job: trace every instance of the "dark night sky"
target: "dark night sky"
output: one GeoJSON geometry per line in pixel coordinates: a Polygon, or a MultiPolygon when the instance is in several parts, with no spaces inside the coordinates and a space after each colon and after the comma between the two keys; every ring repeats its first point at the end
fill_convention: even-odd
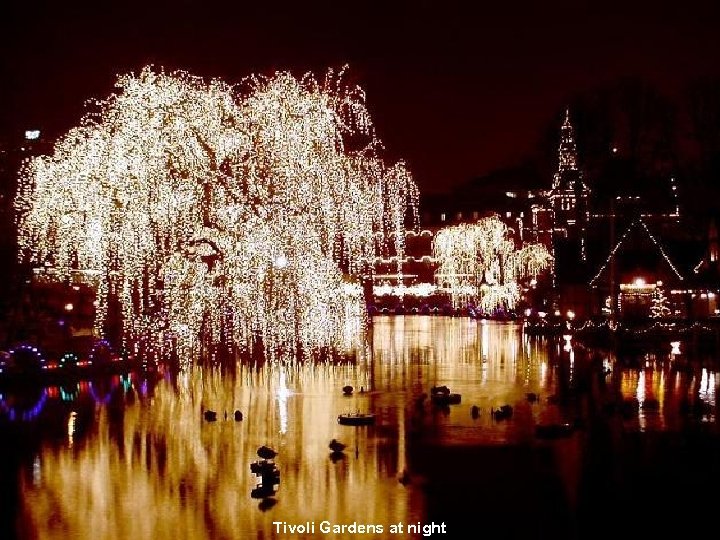
{"type": "Polygon", "coordinates": [[[584,2],[539,2],[532,9],[517,3],[466,2],[295,2],[283,3],[259,2],[252,8],[240,0],[221,2],[192,0],[158,1],[33,2],[4,0],[0,7],[0,127],[6,138],[28,127],[39,127],[53,138],[79,121],[85,99],[107,96],[112,90],[116,74],[139,69],[148,63],[236,81],[251,73],[289,69],[296,74],[349,64],[351,80],[364,87],[373,117],[391,158],[404,157],[424,191],[437,191],[518,160],[534,151],[542,134],[573,94],[628,76],[646,78],[667,93],[679,92],[689,79],[720,74],[720,9],[715,2],[682,2],[672,10],[644,0],[592,8],[584,2]]]}

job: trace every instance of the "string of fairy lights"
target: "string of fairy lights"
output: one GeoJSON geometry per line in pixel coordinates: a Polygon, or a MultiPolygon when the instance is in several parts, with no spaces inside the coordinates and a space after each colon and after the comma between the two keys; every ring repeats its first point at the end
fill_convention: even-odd
{"type": "Polygon", "coordinates": [[[655,247],[657,247],[663,258],[672,270],[676,277],[681,281],[684,279],[678,270],[672,262],[661,244],[650,231],[645,222],[638,218],[633,221],[613,248],[600,269],[590,281],[589,285],[595,287],[598,280],[610,263],[612,259],[628,238],[635,227],[641,227],[645,232],[655,247]]]}
{"type": "Polygon", "coordinates": [[[479,306],[486,312],[491,312],[498,308],[513,309],[520,298],[520,283],[522,279],[535,277],[550,264],[552,258],[546,247],[541,244],[529,243],[518,248],[509,228],[495,215],[471,224],[462,224],[441,229],[434,238],[432,248],[433,256],[438,262],[436,281],[449,292],[455,307],[463,307],[469,303],[479,306]]]}
{"type": "Polygon", "coordinates": [[[52,266],[59,279],[69,279],[71,271],[85,271],[97,289],[96,332],[102,335],[111,324],[121,324],[123,341],[161,348],[171,343],[185,360],[223,344],[245,352],[260,347],[268,358],[302,355],[320,347],[344,348],[361,335],[365,324],[362,289],[356,278],[376,254],[382,238],[389,238],[400,259],[404,252],[406,218],[410,212],[417,223],[418,189],[403,162],[387,165],[380,156],[381,146],[360,88],[345,86],[342,72],[329,71],[323,79],[280,72],[270,77],[252,76],[237,88],[218,80],[208,82],[183,72],[168,73],[147,68],[140,73],[119,78],[117,93],[94,104],[94,110],[57,142],[52,156],[35,158],[24,165],[17,200],[20,257],[36,265],[52,266]]]}
{"type": "Polygon", "coordinates": [[[561,130],[561,138],[558,156],[558,174],[556,176],[553,188],[555,189],[559,183],[559,175],[562,171],[571,170],[577,170],[577,150],[574,135],[574,131],[570,119],[569,109],[566,109],[564,121],[561,130]]]}

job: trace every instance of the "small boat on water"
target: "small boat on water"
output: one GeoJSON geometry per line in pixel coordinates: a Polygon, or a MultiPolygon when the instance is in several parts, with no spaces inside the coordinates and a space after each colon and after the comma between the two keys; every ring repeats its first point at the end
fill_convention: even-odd
{"type": "Polygon", "coordinates": [[[375,423],[375,415],[371,413],[363,413],[357,412],[355,413],[350,413],[342,414],[338,415],[338,423],[342,425],[355,425],[353,426],[371,425],[375,423]]]}
{"type": "Polygon", "coordinates": [[[348,396],[352,395],[352,394],[354,390],[353,386],[349,385],[345,385],[342,390],[344,395],[348,396]]]}

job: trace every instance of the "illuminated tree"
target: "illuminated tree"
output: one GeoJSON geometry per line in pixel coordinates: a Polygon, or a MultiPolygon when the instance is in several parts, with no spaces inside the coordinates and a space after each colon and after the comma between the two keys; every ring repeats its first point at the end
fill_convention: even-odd
{"type": "Polygon", "coordinates": [[[651,313],[651,317],[656,319],[669,317],[671,313],[667,296],[665,295],[663,287],[661,285],[657,285],[653,294],[652,298],[651,313]]]}
{"type": "Polygon", "coordinates": [[[489,313],[497,308],[513,309],[520,297],[520,283],[523,279],[536,276],[550,264],[551,257],[547,249],[539,244],[526,244],[519,249],[508,228],[497,216],[481,219],[476,224],[463,224],[442,229],[436,235],[433,242],[433,255],[438,261],[436,281],[448,289],[454,305],[458,308],[472,302],[489,313]]]}
{"type": "Polygon", "coordinates": [[[20,255],[35,265],[49,265],[58,279],[69,279],[74,270],[96,285],[98,300],[96,327],[98,334],[108,329],[108,310],[116,303],[124,342],[163,350],[170,343],[186,357],[223,345],[247,353],[260,343],[267,357],[306,354],[315,349],[343,347],[364,328],[362,290],[350,276],[359,272],[378,247],[378,238],[393,237],[397,251],[402,254],[407,207],[416,211],[418,191],[403,163],[386,166],[379,155],[380,146],[360,89],[344,87],[342,76],[329,72],[321,83],[309,74],[299,80],[288,73],[247,79],[242,91],[215,79],[208,83],[182,72],[167,74],[146,68],[140,74],[121,77],[117,94],[102,102],[56,144],[53,156],[34,159],[24,167],[17,201],[20,255]]]}

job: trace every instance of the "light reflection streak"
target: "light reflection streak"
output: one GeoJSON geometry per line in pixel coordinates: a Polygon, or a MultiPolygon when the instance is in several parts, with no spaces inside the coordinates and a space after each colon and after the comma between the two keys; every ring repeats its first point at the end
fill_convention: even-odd
{"type": "Polygon", "coordinates": [[[645,431],[647,428],[647,423],[646,414],[643,406],[646,396],[646,389],[645,387],[646,383],[645,370],[641,369],[638,375],[636,394],[636,398],[639,405],[638,417],[639,427],[641,431],[645,431]]]}
{"type": "Polygon", "coordinates": [[[73,450],[44,447],[39,457],[43,473],[37,486],[29,481],[21,484],[23,519],[37,536],[49,539],[79,538],[176,540],[179,529],[194,538],[237,538],[250,529],[269,538],[273,519],[301,522],[325,518],[344,523],[359,519],[357,501],[363,501],[362,518],[368,522],[389,523],[423,518],[422,490],[399,485],[397,475],[413,461],[407,457],[418,448],[415,439],[406,438],[406,432],[418,429],[421,440],[436,437],[449,444],[466,443],[469,436],[486,443],[503,444],[527,437],[520,422],[493,423],[485,413],[475,421],[466,410],[475,403],[484,411],[509,402],[520,412],[541,406],[528,404],[524,393],[542,388],[548,393],[556,390],[555,371],[543,342],[532,341],[527,347],[512,346],[520,339],[520,325],[469,322],[465,319],[417,316],[374,319],[372,357],[353,364],[314,363],[238,365],[233,372],[195,367],[174,379],[161,380],[147,398],[134,383],[121,393],[129,399],[119,413],[100,403],[93,417],[96,424],[79,445],[76,433],[73,450]],[[249,495],[255,481],[248,469],[258,447],[264,443],[276,449],[282,475],[277,506],[269,513],[261,513],[249,495]],[[428,404],[419,419],[410,414],[407,404],[434,384],[446,384],[462,395],[462,405],[447,416],[432,412],[428,404]],[[339,427],[335,416],[349,407],[378,412],[382,421],[374,430],[339,427]],[[327,446],[334,437],[350,447],[345,460],[332,464],[327,446]],[[218,423],[203,422],[202,410],[218,411],[218,423]],[[243,411],[244,421],[224,420],[224,412],[243,411]],[[349,398],[342,395],[342,387],[349,382],[357,391],[349,398]]]}
{"type": "Polygon", "coordinates": [[[42,468],[41,467],[41,463],[40,456],[36,455],[33,460],[32,475],[33,486],[38,486],[40,483],[42,477],[41,472],[42,468]]]}
{"type": "MultiPolygon", "coordinates": [[[[364,499],[363,516],[380,523],[404,521],[409,514],[409,501],[414,495],[397,484],[397,468],[406,462],[365,430],[345,429],[334,420],[346,401],[340,390],[343,381],[369,368],[361,365],[304,364],[295,366],[239,367],[235,377],[216,369],[193,369],[185,389],[162,380],[154,392],[153,404],[133,390],[133,403],[127,402],[120,423],[111,420],[107,407],[100,407],[94,436],[79,446],[76,434],[74,453],[46,448],[40,456],[44,473],[38,485],[24,484],[26,521],[44,538],[133,538],[176,539],[178,529],[195,538],[237,538],[250,529],[270,533],[269,522],[249,495],[255,481],[248,468],[259,445],[268,444],[280,452],[277,460],[283,473],[279,494],[283,510],[300,521],[328,518],[351,521],[357,518],[354,506],[348,507],[343,501],[364,499]],[[359,456],[334,465],[328,458],[327,444],[333,437],[359,448],[359,456]],[[224,420],[223,411],[243,410],[244,421],[224,420]],[[219,422],[203,422],[201,409],[217,410],[219,422]],[[287,410],[287,424],[280,413],[280,426],[276,423],[278,404],[287,410]],[[60,528],[48,530],[48,515],[55,515],[60,528]]],[[[404,430],[395,434],[402,440],[404,430]]]]}
{"type": "Polygon", "coordinates": [[[279,386],[277,393],[278,407],[280,418],[280,433],[284,435],[287,431],[288,425],[288,419],[287,402],[288,398],[291,394],[290,390],[287,388],[285,378],[285,371],[280,372],[279,386]]]}
{"type": "Polygon", "coordinates": [[[76,430],[76,424],[77,414],[74,410],[69,415],[67,427],[68,441],[68,447],[72,449],[74,442],[74,437],[76,430]]]}

